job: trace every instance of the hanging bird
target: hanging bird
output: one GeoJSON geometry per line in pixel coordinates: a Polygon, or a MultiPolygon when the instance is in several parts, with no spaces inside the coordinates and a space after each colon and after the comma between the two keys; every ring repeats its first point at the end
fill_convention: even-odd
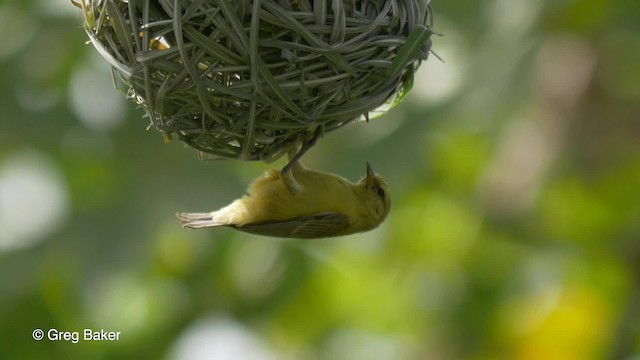
{"type": "Polygon", "coordinates": [[[390,195],[389,190],[382,177],[374,173],[368,162],[366,176],[354,184],[343,178],[334,174],[306,169],[298,162],[292,161],[286,171],[271,170],[250,185],[245,196],[216,211],[207,213],[176,213],[178,218],[184,227],[193,229],[209,227],[228,226],[245,232],[267,236],[310,239],[346,235],[375,229],[386,217],[390,209],[390,195]],[[290,174],[294,180],[293,189],[291,183],[284,178],[290,174]]]}

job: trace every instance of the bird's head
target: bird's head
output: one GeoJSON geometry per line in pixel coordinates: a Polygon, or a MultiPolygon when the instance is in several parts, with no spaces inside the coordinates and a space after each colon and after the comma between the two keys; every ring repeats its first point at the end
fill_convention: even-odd
{"type": "Polygon", "coordinates": [[[379,175],[375,174],[370,164],[367,161],[367,168],[365,177],[362,178],[358,184],[364,191],[364,203],[371,219],[371,228],[375,227],[381,223],[386,217],[389,212],[391,206],[390,191],[383,178],[379,175]]]}

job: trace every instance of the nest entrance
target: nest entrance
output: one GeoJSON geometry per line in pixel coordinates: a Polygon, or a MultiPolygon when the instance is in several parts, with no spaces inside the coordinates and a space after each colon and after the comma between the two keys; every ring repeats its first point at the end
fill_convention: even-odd
{"type": "Polygon", "coordinates": [[[145,109],[153,127],[170,137],[173,133],[191,147],[218,157],[251,160],[273,161],[301,142],[310,139],[320,126],[321,132],[329,132],[355,120],[368,119],[370,113],[386,103],[392,105],[410,88],[414,72],[429,52],[431,16],[428,0],[348,0],[344,1],[282,0],[83,0],[84,26],[92,43],[112,67],[116,85],[145,109]]]}

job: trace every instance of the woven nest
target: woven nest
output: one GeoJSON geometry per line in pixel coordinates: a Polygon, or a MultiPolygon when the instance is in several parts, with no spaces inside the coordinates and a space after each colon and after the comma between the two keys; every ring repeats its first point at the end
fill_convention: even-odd
{"type": "Polygon", "coordinates": [[[369,114],[383,105],[394,105],[411,87],[414,72],[430,51],[431,19],[429,0],[332,0],[83,0],[84,27],[92,43],[112,67],[116,86],[145,109],[152,125],[169,139],[173,133],[191,147],[218,157],[271,162],[317,132],[329,132],[358,119],[369,119],[369,114]]]}

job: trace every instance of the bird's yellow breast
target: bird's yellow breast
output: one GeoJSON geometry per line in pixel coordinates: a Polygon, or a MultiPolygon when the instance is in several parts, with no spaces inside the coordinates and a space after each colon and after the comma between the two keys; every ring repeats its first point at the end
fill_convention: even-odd
{"type": "Polygon", "coordinates": [[[271,221],[285,220],[300,216],[326,212],[336,212],[348,215],[356,214],[355,205],[359,203],[354,190],[354,185],[343,178],[333,174],[303,169],[295,169],[292,174],[303,189],[299,191],[291,191],[280,178],[280,172],[276,170],[269,171],[264,176],[257,179],[250,185],[247,196],[243,197],[242,201],[249,211],[249,215],[244,224],[271,221]]]}

